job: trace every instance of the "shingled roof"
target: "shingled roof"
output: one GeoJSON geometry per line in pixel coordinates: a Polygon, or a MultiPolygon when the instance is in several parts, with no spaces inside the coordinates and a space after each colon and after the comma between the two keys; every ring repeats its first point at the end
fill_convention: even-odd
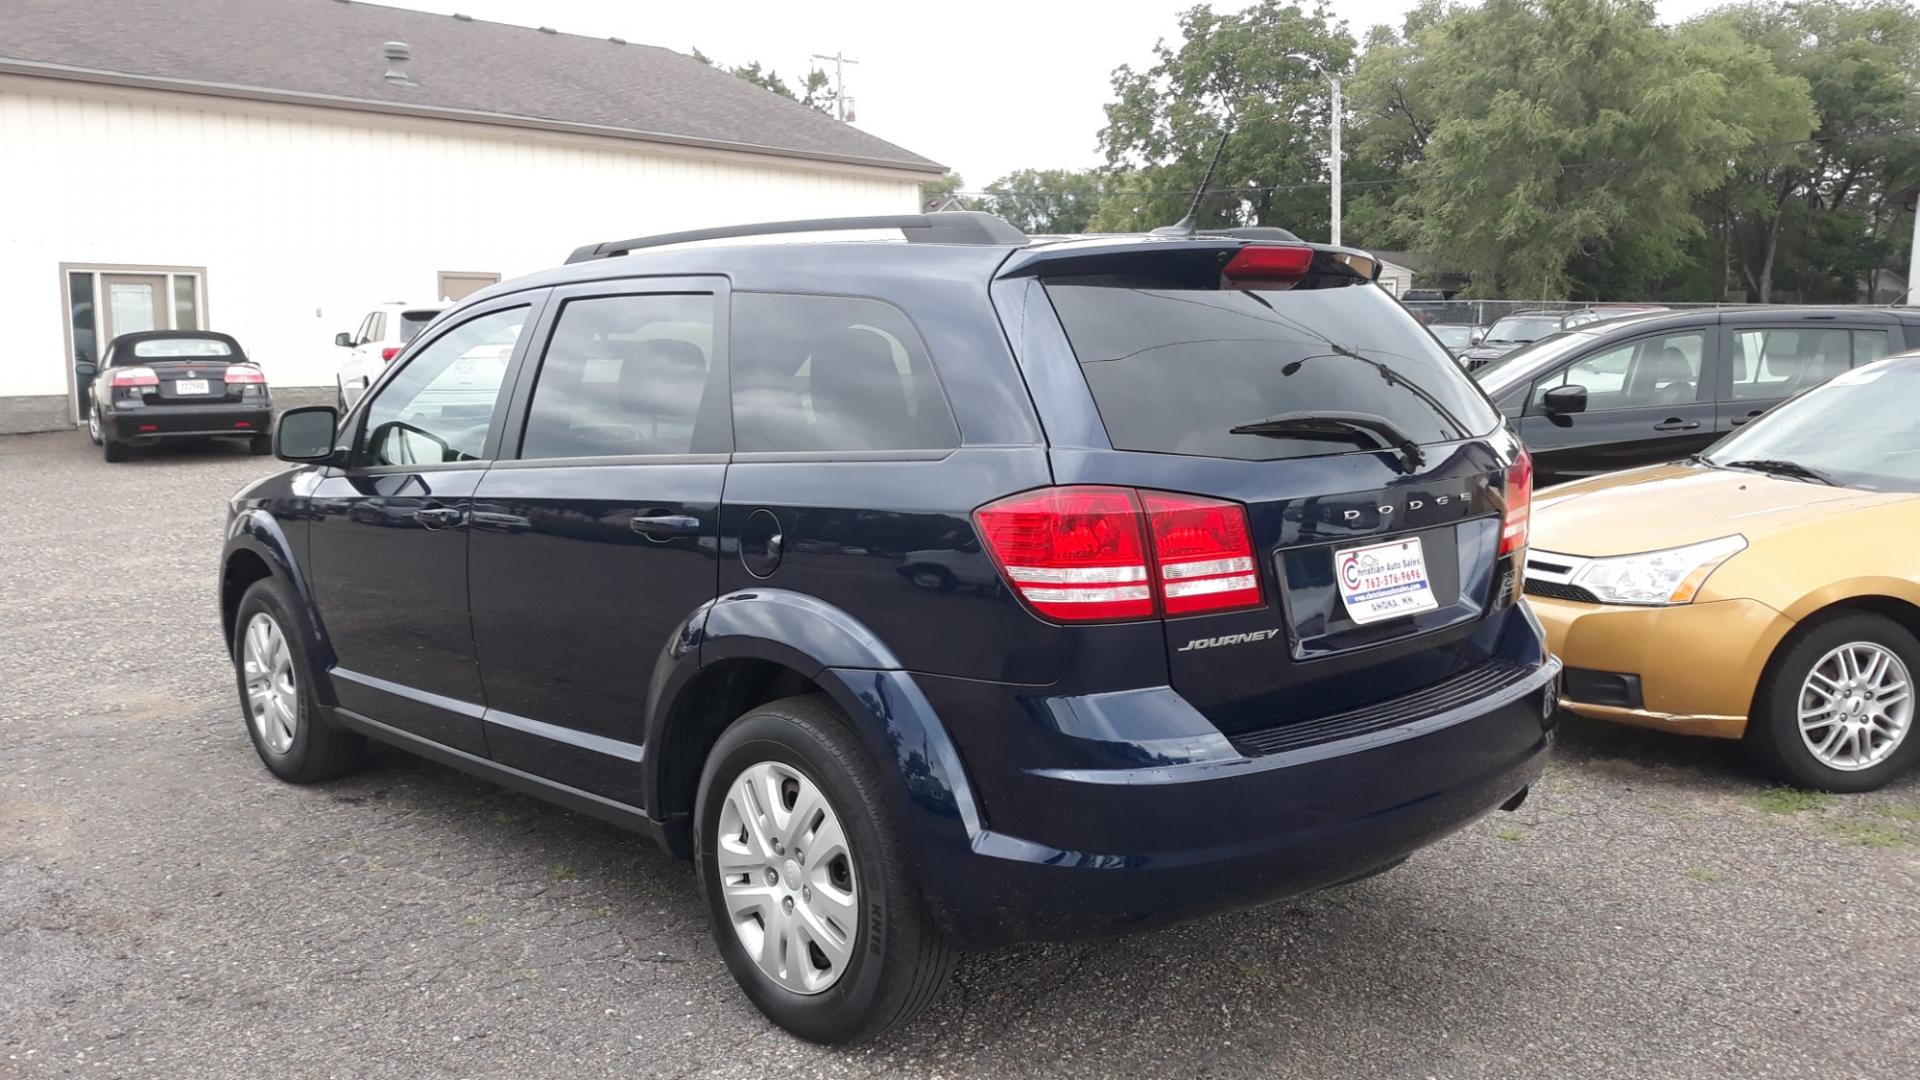
{"type": "Polygon", "coordinates": [[[0,73],[36,75],[352,109],[554,129],[922,172],[942,171],[934,162],[670,49],[342,0],[6,0],[0,22],[0,73]],[[382,46],[390,40],[409,44],[411,85],[386,80],[382,46]]]}

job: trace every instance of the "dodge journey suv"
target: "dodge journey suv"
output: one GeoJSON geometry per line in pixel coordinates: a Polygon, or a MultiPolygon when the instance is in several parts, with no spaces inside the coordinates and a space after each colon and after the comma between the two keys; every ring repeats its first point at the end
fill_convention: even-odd
{"type": "Polygon", "coordinates": [[[960,950],[1141,928],[1335,885],[1381,871],[1496,807],[1517,807],[1550,749],[1557,669],[1520,594],[1531,486],[1529,459],[1447,352],[1377,285],[1371,257],[1270,229],[1035,242],[987,214],[947,213],[719,229],[591,245],[557,269],[494,286],[446,310],[386,366],[353,410],[291,409],[276,426],[275,452],[298,466],[234,496],[219,591],[248,731],[268,770],[293,783],[342,775],[374,738],[650,835],[694,864],[720,954],[749,998],[782,1028],[821,1042],[865,1038],[904,1021],[936,999],[960,950]],[[754,242],[755,235],[898,228],[907,241],[754,242]]]}

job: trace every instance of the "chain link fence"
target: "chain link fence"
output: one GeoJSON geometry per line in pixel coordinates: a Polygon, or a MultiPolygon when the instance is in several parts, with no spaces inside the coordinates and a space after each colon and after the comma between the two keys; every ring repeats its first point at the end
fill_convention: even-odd
{"type": "Polygon", "coordinates": [[[1592,311],[1607,317],[1659,310],[1763,307],[1776,305],[1700,302],[1585,302],[1518,300],[1404,300],[1405,307],[1430,324],[1488,327],[1504,316],[1533,313],[1564,313],[1592,311]]]}

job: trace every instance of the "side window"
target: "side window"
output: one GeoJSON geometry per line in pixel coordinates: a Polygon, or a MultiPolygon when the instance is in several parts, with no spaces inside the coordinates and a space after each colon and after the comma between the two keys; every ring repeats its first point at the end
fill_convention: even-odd
{"type": "Polygon", "coordinates": [[[431,464],[479,460],[514,345],[529,311],[521,307],[491,313],[464,322],[433,340],[387,382],[370,404],[354,459],[361,465],[431,464]]]}
{"type": "Polygon", "coordinates": [[[1697,400],[1706,338],[1704,331],[1690,331],[1639,339],[1588,355],[1536,383],[1528,412],[1539,413],[1547,391],[1562,385],[1578,385],[1588,389],[1588,412],[1689,403],[1697,400]]]}
{"type": "Polygon", "coordinates": [[[370,315],[371,323],[368,340],[383,343],[386,339],[386,315],[382,312],[377,312],[370,315]]]}
{"type": "Polygon", "coordinates": [[[733,296],[731,381],[736,449],[743,451],[865,451],[950,449],[959,445],[958,429],[925,345],[904,313],[889,304],[869,299],[800,295],[737,293],[733,296]]]}
{"type": "MultiPolygon", "coordinates": [[[[1849,368],[1854,346],[1847,330],[1836,328],[1809,329],[1802,327],[1761,330],[1741,330],[1733,332],[1730,356],[1731,387],[1733,400],[1782,399],[1830,378],[1849,368]]],[[[1886,334],[1877,332],[1884,349],[1886,334]]]]}
{"type": "Polygon", "coordinates": [[[356,330],[353,339],[356,345],[363,344],[371,340],[370,335],[374,315],[370,312],[363,320],[356,330]]]}
{"type": "Polygon", "coordinates": [[[1860,366],[1890,354],[1891,350],[1888,333],[1884,330],[1854,330],[1852,334],[1852,366],[1860,366]]]}
{"type": "Polygon", "coordinates": [[[689,453],[708,377],[713,344],[715,297],[709,294],[654,294],[569,300],[560,313],[539,370],[521,448],[522,459],[689,453]]]}

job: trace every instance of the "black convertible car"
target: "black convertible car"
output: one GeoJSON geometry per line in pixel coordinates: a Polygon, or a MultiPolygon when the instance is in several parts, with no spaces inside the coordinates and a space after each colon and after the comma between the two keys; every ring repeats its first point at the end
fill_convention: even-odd
{"type": "Polygon", "coordinates": [[[92,406],[88,419],[89,434],[109,462],[124,461],[131,446],[150,445],[162,439],[231,436],[250,438],[253,453],[269,453],[272,406],[264,375],[232,336],[216,332],[160,330],[123,334],[110,341],[91,389],[92,406]]]}

